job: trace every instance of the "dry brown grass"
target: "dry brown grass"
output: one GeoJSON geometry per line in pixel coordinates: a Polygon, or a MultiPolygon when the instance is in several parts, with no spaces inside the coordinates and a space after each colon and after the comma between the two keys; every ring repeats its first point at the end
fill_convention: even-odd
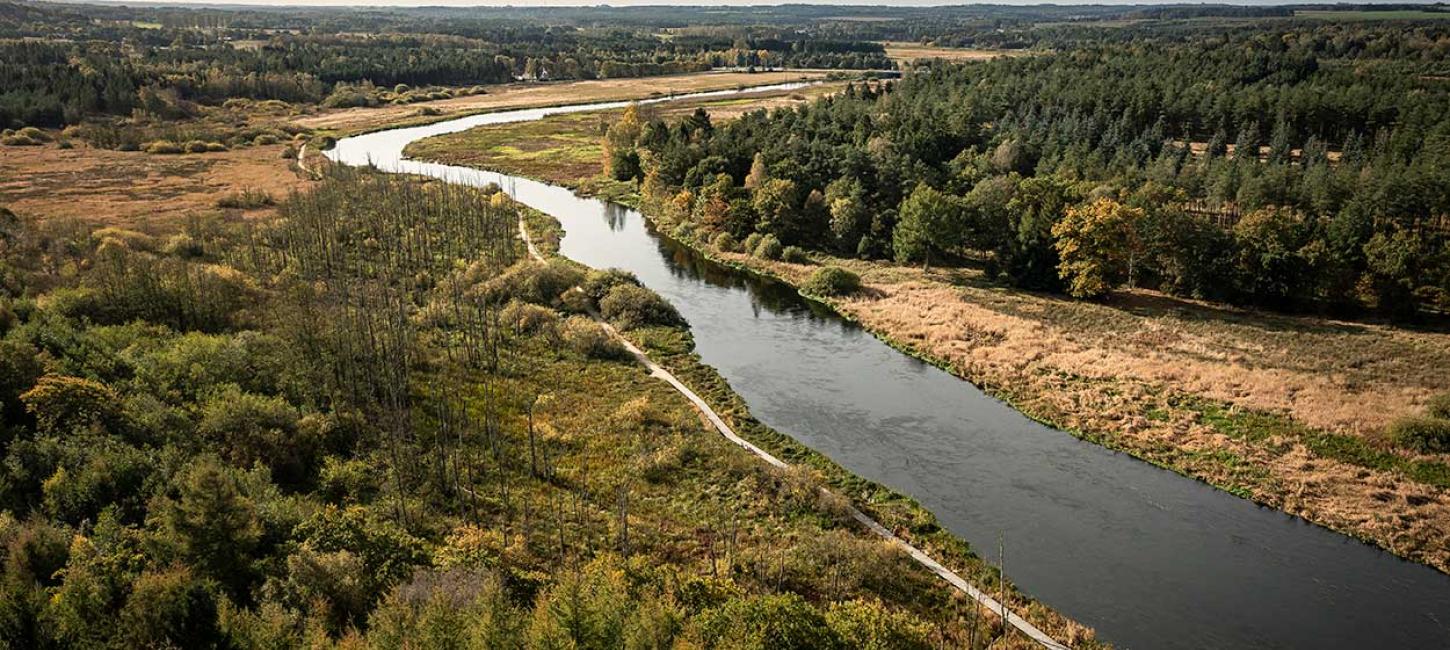
{"type": "Polygon", "coordinates": [[[750,73],[736,72],[700,73],[654,77],[487,86],[487,94],[399,106],[343,109],[297,119],[296,123],[304,127],[348,132],[401,122],[417,116],[420,107],[432,107],[445,116],[498,110],[550,106],[562,104],[640,99],[659,94],[694,92],[783,83],[801,79],[822,77],[825,73],[804,71],[750,73]]]}
{"type": "MultiPolygon", "coordinates": [[[[1395,416],[1418,410],[1431,395],[1450,389],[1450,332],[1401,329],[1385,325],[1261,313],[1178,299],[1146,291],[1125,292],[1101,304],[1005,289],[987,282],[974,270],[933,270],[843,259],[830,260],[862,275],[866,291],[836,303],[844,314],[912,349],[942,361],[961,376],[1001,394],[1025,412],[1325,526],[1372,541],[1400,555],[1450,572],[1450,497],[1443,488],[1421,483],[1395,472],[1318,456],[1299,439],[1276,429],[1262,439],[1229,435],[1183,397],[1228,405],[1231,411],[1276,413],[1314,429],[1356,436],[1381,449],[1380,431],[1395,416]]],[[[816,268],[717,252],[719,258],[768,271],[798,285],[816,268]]],[[[1450,454],[1418,458],[1446,462],[1450,454]]]]}
{"type": "Polygon", "coordinates": [[[917,60],[938,58],[953,61],[971,61],[986,60],[1002,56],[1021,56],[1029,53],[1022,50],[997,50],[941,47],[905,42],[883,42],[888,57],[897,62],[909,62],[917,60]]]}
{"type": "MultiPolygon", "coordinates": [[[[17,212],[40,219],[75,219],[85,223],[153,232],[173,230],[190,214],[216,211],[219,197],[249,190],[282,197],[308,183],[288,168],[291,161],[282,157],[284,145],[246,147],[223,152],[161,156],[137,152],[121,152],[82,146],[64,150],[52,144],[39,147],[0,147],[0,202],[17,212]]],[[[247,212],[248,216],[271,214],[272,207],[247,212]]]]}

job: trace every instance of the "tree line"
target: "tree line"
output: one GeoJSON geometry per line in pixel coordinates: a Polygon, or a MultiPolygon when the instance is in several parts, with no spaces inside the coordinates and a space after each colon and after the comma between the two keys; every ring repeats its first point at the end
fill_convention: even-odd
{"type": "Polygon", "coordinates": [[[234,25],[222,20],[227,13],[204,13],[217,19],[200,20],[189,10],[135,10],[80,6],[0,13],[0,127],[58,127],[79,122],[88,115],[126,115],[139,105],[139,92],[174,93],[182,100],[215,105],[234,98],[316,104],[342,84],[370,83],[379,86],[477,85],[514,81],[616,78],[697,72],[722,67],[890,68],[879,45],[846,43],[792,34],[788,39],[727,38],[722,41],[663,38],[651,32],[614,27],[585,29],[531,22],[501,27],[466,20],[459,24],[411,20],[382,21],[379,32],[370,32],[371,18],[279,12],[240,12],[234,25]],[[160,27],[136,24],[156,19],[160,27]]]}
{"type": "Polygon", "coordinates": [[[1434,73],[1447,61],[1441,38],[1397,38],[1401,44],[1419,44],[1407,54],[1371,46],[1398,29],[1364,25],[1216,34],[1185,42],[1153,39],[967,64],[920,66],[901,81],[857,86],[800,108],[750,114],[717,129],[702,114],[671,124],[639,118],[616,125],[608,137],[609,169],[619,178],[639,178],[648,200],[713,232],[773,234],[781,242],[840,254],[929,264],[934,261],[973,262],[1015,285],[1094,298],[1122,285],[1148,287],[1194,297],[1279,308],[1348,311],[1371,309],[1402,318],[1450,305],[1450,167],[1450,88],[1434,73]]]}

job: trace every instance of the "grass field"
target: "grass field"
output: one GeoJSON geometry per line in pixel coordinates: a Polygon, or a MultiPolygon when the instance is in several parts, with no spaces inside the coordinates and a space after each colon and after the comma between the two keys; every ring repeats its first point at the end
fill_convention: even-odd
{"type": "MultiPolygon", "coordinates": [[[[85,223],[148,231],[165,230],[185,220],[190,215],[216,211],[222,196],[249,191],[266,193],[279,200],[309,182],[289,169],[289,161],[282,157],[285,145],[252,146],[222,152],[168,155],[113,151],[80,145],[65,150],[53,143],[34,147],[0,147],[0,203],[19,213],[41,219],[74,219],[85,223]]],[[[249,216],[265,216],[271,207],[248,212],[249,216]]]]}
{"type": "MultiPolygon", "coordinates": [[[[1431,395],[1450,390],[1450,332],[1256,312],[1130,290],[1098,303],[1008,289],[989,281],[977,268],[933,269],[819,256],[813,265],[769,262],[691,242],[716,258],[801,284],[820,264],[840,265],[860,274],[869,290],[857,297],[836,301],[837,308],[895,345],[934,362],[1004,398],[1029,415],[1088,439],[1208,482],[1236,494],[1378,544],[1402,556],[1450,571],[1450,454],[1412,454],[1390,447],[1381,434],[1391,419],[1417,410],[1431,395]]],[[[425,141],[410,149],[409,155],[524,174],[576,187],[591,187],[588,178],[570,175],[600,168],[586,159],[598,152],[599,116],[576,116],[529,125],[501,125],[425,141]],[[577,165],[549,166],[547,156],[535,154],[512,160],[502,145],[529,150],[531,138],[545,141],[539,150],[579,156],[577,165]]]]}
{"type": "Polygon", "coordinates": [[[486,94],[399,106],[343,109],[300,118],[295,121],[298,126],[348,133],[406,121],[417,116],[424,108],[436,111],[438,116],[452,116],[489,111],[580,103],[637,99],[674,93],[698,92],[783,83],[808,78],[822,78],[824,73],[795,71],[753,73],[735,72],[716,72],[637,78],[487,86],[486,94]]]}
{"type": "Polygon", "coordinates": [[[1437,20],[1450,19],[1450,11],[1402,10],[1370,11],[1303,10],[1295,11],[1295,17],[1329,20],[1352,21],[1381,20],[1437,20]]]}
{"type": "Polygon", "coordinates": [[[893,61],[908,62],[920,59],[943,59],[953,61],[969,61],[984,60],[1004,56],[1021,56],[1029,53],[1025,51],[992,50],[940,47],[904,42],[884,42],[886,53],[893,61]]]}

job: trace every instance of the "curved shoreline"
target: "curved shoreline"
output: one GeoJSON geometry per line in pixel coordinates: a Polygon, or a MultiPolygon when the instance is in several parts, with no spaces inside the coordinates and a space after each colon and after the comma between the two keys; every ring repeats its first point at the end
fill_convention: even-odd
{"type": "MultiPolygon", "coordinates": [[[[846,498],[846,509],[853,518],[877,536],[902,548],[913,560],[1004,620],[1029,638],[1048,650],[1072,650],[1011,610],[1003,603],[982,591],[955,572],[949,569],[920,549],[903,539],[863,512],[846,498]]],[[[724,438],[778,469],[789,470],[792,466],[737,434],[723,418],[703,399],[673,374],[649,358],[647,354],[604,319],[600,314],[591,309],[589,314],[613,338],[619,342],[651,376],[666,382],[694,406],[724,438]]],[[[528,232],[525,222],[521,217],[517,228],[530,257],[540,263],[547,259],[538,249],[528,232]]],[[[818,488],[825,494],[834,495],[825,486],[818,488]]]]}
{"type": "MultiPolygon", "coordinates": [[[[838,449],[839,445],[827,443],[824,439],[818,440],[809,436],[822,433],[824,431],[813,431],[808,427],[805,431],[815,444],[825,444],[833,455],[837,452],[849,454],[844,460],[852,462],[855,470],[847,470],[820,452],[813,452],[796,439],[784,435],[759,422],[749,415],[750,410],[730,388],[724,378],[701,363],[700,355],[692,353],[687,350],[682,352],[669,340],[655,341],[647,336],[644,341],[651,344],[652,353],[657,352],[663,356],[661,360],[678,376],[684,378],[699,389],[701,394],[708,394],[712,402],[722,405],[740,419],[739,424],[752,440],[762,443],[777,453],[784,453],[784,457],[822,471],[832,484],[874,506],[879,506],[878,512],[884,516],[901,530],[910,532],[912,537],[929,544],[932,548],[943,550],[948,557],[965,559],[970,556],[971,573],[989,584],[995,582],[995,576],[981,571],[981,558],[973,557],[961,542],[965,537],[958,537],[943,530],[938,530],[932,522],[939,521],[935,516],[924,519],[915,519],[915,513],[924,512],[924,507],[910,504],[915,500],[893,501],[893,497],[886,496],[891,490],[882,489],[881,484],[874,482],[880,480],[889,480],[889,476],[883,475],[879,472],[873,472],[868,460],[863,457],[851,460],[850,452],[838,449]],[[875,477],[875,479],[862,481],[853,477],[863,475],[875,477]],[[906,505],[908,509],[900,509],[900,505],[906,505]],[[858,461],[867,462],[864,466],[858,461]]],[[[1290,546],[1275,546],[1279,551],[1261,552],[1251,553],[1243,560],[1254,566],[1260,566],[1269,572],[1246,574],[1242,576],[1256,583],[1261,580],[1253,580],[1251,576],[1270,576],[1282,574],[1283,577],[1308,578],[1299,583],[1282,583],[1286,585],[1300,584],[1304,587],[1293,587],[1289,591],[1296,593],[1302,592],[1306,596],[1312,596],[1316,601],[1326,596],[1333,596],[1330,592],[1311,586],[1322,582],[1311,575],[1306,574],[1307,565],[1303,568],[1291,568],[1284,566],[1280,568],[1286,556],[1282,555],[1283,551],[1293,552],[1299,533],[1274,533],[1282,523],[1273,524],[1274,517],[1268,516],[1269,509],[1261,509],[1266,514],[1260,515],[1246,514],[1260,509],[1253,506],[1246,500],[1235,499],[1232,495],[1223,495],[1219,497],[1207,497],[1212,493],[1222,494],[1223,490],[1215,489],[1203,489],[1212,485],[1200,479],[1187,483],[1181,488],[1169,488],[1178,477],[1185,473],[1181,470],[1175,470],[1171,473],[1161,471],[1166,466],[1161,463],[1146,463],[1143,467],[1153,466],[1152,471],[1134,470],[1129,466],[1135,461],[1125,458],[1121,461],[1089,461],[1090,458],[1108,459],[1115,453],[1104,441],[1091,438],[1073,430],[1072,435],[1058,438],[1064,440],[1080,440],[1096,443],[1097,453],[1088,453],[1084,447],[1082,461],[1087,465],[1073,465],[1084,468],[1097,464],[1099,469],[1110,469],[1120,463],[1130,463],[1121,467],[1130,475],[1140,477],[1140,481],[1123,484],[1117,481],[1102,481],[1090,478],[1090,476],[1109,476],[1109,474],[1094,474],[1075,477],[1077,479],[1086,479],[1091,481],[1086,487],[1094,485],[1100,486],[1089,490],[1101,497],[1109,493],[1127,491],[1130,498],[1124,507],[1106,507],[1112,501],[1092,501],[1091,503],[1104,503],[1105,513],[1115,511],[1124,514],[1146,507],[1157,507],[1151,498],[1145,503],[1139,503],[1143,499],[1131,498],[1135,486],[1154,485],[1159,484],[1181,499],[1190,499],[1182,503],[1186,505],[1199,503],[1197,497],[1190,497],[1189,494],[1204,494],[1208,501],[1201,504],[1208,507],[1210,503],[1223,504],[1210,507],[1204,514],[1240,533],[1256,538],[1260,535],[1266,535],[1262,539],[1268,541],[1272,539],[1282,543],[1290,543],[1290,546]],[[1195,485],[1200,487],[1188,488],[1186,485],[1195,485]],[[1109,485],[1121,485],[1121,487],[1106,487],[1109,485]],[[1233,501],[1243,505],[1234,506],[1233,501]],[[1152,478],[1155,474],[1162,478],[1152,478]]],[[[384,137],[379,142],[387,144],[378,145],[370,141],[355,143],[351,151],[335,157],[345,160],[362,160],[363,152],[382,152],[389,162],[386,164],[394,171],[400,170],[413,171],[442,178],[463,177],[475,174],[481,179],[506,184],[516,182],[520,184],[519,191],[540,201],[540,206],[551,206],[567,210],[593,210],[594,202],[585,201],[581,198],[565,198],[576,196],[574,191],[566,191],[571,185],[575,190],[580,189],[576,183],[542,182],[532,180],[526,175],[517,175],[505,173],[479,172],[476,164],[458,167],[426,162],[422,160],[408,159],[401,155],[402,143],[411,142],[416,134],[408,133],[389,138],[384,137]]],[[[727,268],[745,270],[749,273],[737,275],[736,278],[765,277],[775,277],[771,271],[788,274],[793,277],[798,269],[794,267],[761,269],[753,268],[757,265],[744,266],[737,260],[727,258],[738,257],[719,258],[712,255],[701,245],[690,241],[682,242],[672,237],[661,238],[660,228],[652,226],[648,230],[650,238],[661,244],[660,252],[665,253],[667,247],[675,251],[673,255],[678,259],[672,262],[668,261],[670,254],[666,253],[665,265],[672,266],[679,264],[694,265],[705,264],[705,257],[719,261],[712,265],[723,270],[727,268]],[[690,252],[700,262],[686,262],[682,256],[688,251],[700,251],[708,253],[704,255],[690,252]]],[[[1224,546],[1223,542],[1239,538],[1235,535],[1225,539],[1221,534],[1214,534],[1213,530],[1227,530],[1216,526],[1205,528],[1199,524],[1192,524],[1192,520],[1201,518],[1192,516],[1185,511],[1177,515],[1168,515],[1163,522],[1165,526],[1163,530],[1175,530],[1186,525],[1185,532],[1194,531],[1195,537],[1188,538],[1208,542],[1210,538],[1221,539],[1212,543],[1213,556],[1227,562],[1233,562],[1235,557],[1234,552],[1224,546]],[[1181,519],[1180,515],[1188,516],[1188,519],[1181,519]]],[[[890,345],[878,348],[896,353],[904,352],[912,359],[926,362],[923,367],[929,364],[933,372],[940,372],[944,380],[951,382],[958,382],[962,380],[962,369],[955,368],[911,346],[902,345],[899,341],[895,341],[872,330],[873,337],[890,345]]],[[[1060,576],[1055,581],[1059,587],[1066,587],[1066,591],[1056,588],[1056,595],[1066,597],[1064,604],[1071,606],[1075,599],[1102,591],[1095,589],[1074,588],[1067,585],[1064,580],[1068,583],[1075,582],[1062,573],[1070,569],[1062,562],[1054,560],[1050,557],[1038,557],[1037,560],[1046,560],[1033,577],[1033,581],[1039,581],[1048,575],[1041,572],[1050,566],[1049,574],[1060,576]]],[[[959,531],[963,534],[988,530],[993,524],[988,523],[984,529],[979,516],[970,514],[976,510],[962,510],[963,504],[953,505],[952,501],[942,504],[940,499],[936,499],[933,507],[947,507],[945,513],[954,517],[953,530],[959,531]],[[972,526],[964,529],[963,524],[972,526]]],[[[1345,557],[1347,569],[1332,572],[1344,574],[1343,582],[1330,583],[1350,586],[1361,583],[1363,569],[1372,566],[1378,566],[1379,560],[1371,560],[1372,556],[1362,555],[1358,551],[1345,557]]],[[[993,387],[989,384],[989,392],[972,391],[984,395],[1001,406],[987,409],[987,413],[1000,411],[1018,416],[1022,422],[1031,422],[1033,427],[1040,427],[1044,419],[1040,417],[1021,417],[1023,412],[1015,408],[1010,408],[1008,404],[1016,405],[1009,397],[1011,393],[1004,393],[1000,387],[993,387]]],[[[1326,535],[1327,529],[1316,526],[1321,532],[1314,533],[1303,539],[1304,543],[1311,544],[1305,548],[1321,549],[1319,553],[1321,558],[1337,557],[1331,547],[1337,547],[1339,542],[1333,541],[1338,535],[1326,535]]],[[[599,246],[581,243],[585,247],[576,252],[585,254],[585,259],[594,260],[593,266],[629,266],[632,262],[615,254],[604,253],[603,255],[585,252],[591,247],[597,248],[599,246]]],[[[1127,568],[1129,564],[1137,565],[1138,561],[1119,552],[1115,555],[1110,549],[1104,548],[1108,555],[1104,557],[1105,562],[1104,567],[1120,565],[1137,575],[1144,572],[1127,568]]],[[[1172,563],[1172,553],[1142,566],[1148,567],[1159,565],[1171,572],[1167,575],[1177,578],[1189,578],[1198,581],[1208,576],[1193,577],[1196,571],[1190,570],[1180,571],[1168,569],[1168,565],[1164,565],[1164,561],[1172,563]]],[[[583,226],[591,238],[579,242],[591,242],[596,241],[595,237],[602,237],[608,233],[602,224],[597,227],[586,222],[583,226]]],[[[1107,591],[1117,591],[1141,589],[1153,583],[1126,582],[1120,587],[1113,587],[1113,582],[1105,585],[1107,591]]],[[[1276,620],[1283,621],[1282,617],[1277,616],[1269,617],[1251,617],[1265,627],[1265,631],[1277,625],[1276,620]]],[[[1225,575],[1225,580],[1207,580],[1204,584],[1212,590],[1217,590],[1230,586],[1229,578],[1225,575]]],[[[781,296],[787,291],[792,295],[792,300],[799,300],[793,297],[800,292],[792,283],[787,282],[780,285],[779,291],[781,296]]],[[[427,135],[439,135],[463,130],[468,127],[454,128],[460,125],[449,125],[438,129],[427,135]]],[[[1085,611],[1126,612],[1123,607],[1109,605],[1104,608],[1092,607],[1085,611]]],[[[712,345],[731,338],[721,339],[717,328],[705,328],[712,333],[708,338],[712,345]]],[[[629,196],[614,196],[609,200],[621,203],[621,209],[633,202],[629,196]]],[[[1061,544],[1039,544],[1034,547],[1036,554],[1062,545],[1061,544]]],[[[1170,610],[1164,610],[1170,619],[1183,618],[1188,622],[1203,617],[1179,617],[1170,610]]],[[[1215,636],[1212,631],[1213,627],[1206,618],[1201,621],[1209,627],[1200,626],[1209,637],[1215,636]]],[[[651,269],[651,274],[658,275],[662,270],[653,267],[660,262],[647,262],[643,268],[651,269]]],[[[707,308],[698,314],[707,317],[726,316],[707,308]]],[[[1065,519],[1063,526],[1053,526],[1064,530],[1081,527],[1067,523],[1072,519],[1065,519]]],[[[977,534],[972,538],[980,545],[986,545],[987,541],[982,534],[977,534]]],[[[516,116],[509,116],[501,119],[494,124],[501,124],[516,121],[516,116]]],[[[816,299],[810,303],[832,307],[831,300],[823,301],[816,299]]],[[[840,322],[850,321],[860,323],[859,319],[849,316],[840,316],[840,322]]],[[[642,215],[636,210],[630,210],[634,215],[642,220],[649,215],[642,215]]],[[[826,320],[837,320],[837,316],[820,313],[826,320]]],[[[1151,548],[1173,548],[1174,544],[1165,539],[1167,546],[1156,546],[1151,548]]],[[[1002,452],[1008,449],[1017,449],[1018,445],[1009,443],[1009,447],[997,449],[1002,452]]],[[[744,394],[751,394],[753,399],[760,396],[753,393],[748,385],[744,394]]],[[[1063,628],[1057,628],[1054,622],[1054,631],[1061,629],[1063,634],[1076,635],[1063,628]]],[[[1060,494],[1070,500],[1075,492],[1070,491],[1060,494]]],[[[1379,586],[1364,591],[1367,593],[1383,591],[1379,586]]],[[[1039,494],[1036,488],[1026,490],[1026,495],[1039,494]]],[[[1068,453],[1068,449],[1052,442],[1062,453],[1068,453]]],[[[1020,464],[1005,458],[1001,459],[1014,467],[1020,464]]],[[[528,226],[535,227],[550,228],[530,221],[528,226]]],[[[1033,606],[1034,613],[1051,614],[1033,606]]],[[[909,479],[910,484],[928,488],[930,484],[920,485],[909,479]]],[[[1098,575],[1096,579],[1111,579],[1110,575],[1098,575]]],[[[606,215],[611,225],[611,229],[615,229],[613,218],[606,215]]],[[[1091,574],[1103,574],[1102,569],[1087,572],[1091,574]]],[[[986,512],[990,513],[1001,509],[988,507],[986,512]]],[[[1153,552],[1149,547],[1143,547],[1140,552],[1153,552]]],[[[654,224],[662,221],[650,218],[647,222],[654,224]]],[[[647,246],[649,250],[653,250],[655,246],[647,244],[632,244],[647,246]]],[[[643,233],[629,235],[637,240],[643,233]]],[[[1416,571],[1407,564],[1404,571],[1416,571]]],[[[1159,631],[1168,634],[1174,634],[1166,628],[1159,631]]],[[[1129,543],[1130,547],[1137,548],[1143,545],[1129,543]]],[[[684,290],[688,287],[675,286],[675,290],[684,290]]],[[[630,231],[638,231],[639,226],[632,226],[630,231]]],[[[1062,474],[1063,468],[1050,471],[1062,474]]],[[[1149,625],[1138,628],[1150,629],[1156,626],[1149,625]]],[[[924,451],[928,448],[918,446],[917,451],[924,451]]],[[[599,251],[609,251],[608,244],[599,251]]],[[[797,306],[791,309],[799,309],[802,303],[796,302],[797,306]]],[[[1035,583],[1040,587],[1044,584],[1050,585],[1055,583],[1035,583]]],[[[652,276],[652,282],[662,278],[652,276]]],[[[1084,603],[1078,602],[1076,607],[1081,608],[1084,603]]],[[[1309,615],[1308,609],[1300,614],[1309,615]]],[[[1393,567],[1380,567],[1379,571],[1393,567]]],[[[1386,575],[1399,575],[1396,571],[1386,575]]],[[[893,456],[899,463],[902,458],[893,456]]],[[[789,336],[779,341],[791,340],[789,336]]],[[[1072,475],[1061,478],[1074,479],[1072,475]]],[[[1019,535],[1026,529],[1019,528],[1019,535]]],[[[941,412],[944,414],[952,410],[948,409],[941,412]]],[[[1145,606],[1152,601],[1143,601],[1145,606]]],[[[768,407],[768,413],[775,407],[768,407]]],[[[1053,503],[1050,499],[1044,505],[1053,503]]],[[[757,289],[749,289],[753,294],[757,289]]],[[[1156,520],[1156,515],[1148,518],[1156,520]]],[[[1119,536],[1109,534],[1109,538],[1119,536]]],[[[1270,637],[1283,635],[1270,634],[1270,637]]],[[[1041,431],[1047,433],[1045,426],[1041,431]]],[[[955,458],[956,454],[947,454],[955,458]]],[[[1048,482],[1044,487],[1052,486],[1048,482]]],[[[827,311],[836,312],[835,308],[827,311]]],[[[1423,579],[1416,579],[1417,584],[1423,579]]],[[[737,286],[743,290],[744,285],[737,286]]],[[[865,328],[851,327],[860,330],[865,328]]],[[[1124,602],[1135,602],[1131,599],[1124,602]]],[[[1138,642],[1145,641],[1141,637],[1138,642]]],[[[749,282],[754,287],[754,281],[749,282]]],[[[1000,433],[994,436],[1000,438],[1000,433]]],[[[783,389],[788,387],[776,386],[783,389]]],[[[1037,561],[1030,563],[1036,565],[1037,561]]],[[[705,268],[710,265],[700,267],[705,268]]]]}

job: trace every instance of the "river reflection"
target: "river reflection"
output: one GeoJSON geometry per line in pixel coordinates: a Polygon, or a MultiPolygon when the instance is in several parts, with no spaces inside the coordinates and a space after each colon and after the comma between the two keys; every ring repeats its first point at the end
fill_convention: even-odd
{"type": "Polygon", "coordinates": [[[936,514],[943,526],[980,548],[995,548],[999,534],[1007,540],[1007,572],[1024,591],[1091,627],[1122,648],[1450,648],[1450,577],[1422,565],[1404,562],[1376,548],[1043,426],[946,372],[895,351],[868,333],[781,284],[717,265],[655,233],[637,212],[574,194],[565,189],[502,174],[402,159],[402,148],[412,140],[486,124],[538,119],[548,113],[615,107],[617,103],[497,113],[344,139],[328,155],[335,160],[479,185],[496,182],[518,200],[559,218],[566,229],[560,252],[593,268],[622,267],[670,301],[690,323],[699,354],[739,391],[759,420],[825,454],[854,473],[911,495],[936,514]]]}

